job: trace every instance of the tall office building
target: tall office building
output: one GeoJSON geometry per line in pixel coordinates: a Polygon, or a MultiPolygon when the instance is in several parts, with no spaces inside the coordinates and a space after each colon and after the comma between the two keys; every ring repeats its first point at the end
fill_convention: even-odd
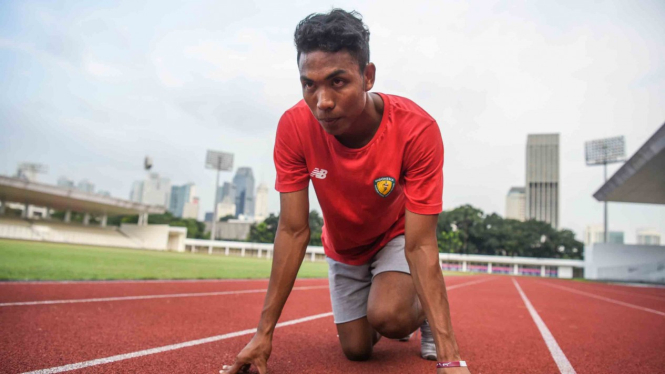
{"type": "Polygon", "coordinates": [[[637,237],[637,241],[639,245],[660,245],[661,241],[661,234],[655,229],[646,228],[644,229],[640,229],[636,231],[637,237]]]}
{"type": "Polygon", "coordinates": [[[268,186],[264,183],[260,183],[257,188],[256,197],[255,214],[255,218],[257,221],[261,221],[265,220],[268,216],[268,194],[269,190],[268,186]]]}
{"type": "Polygon", "coordinates": [[[526,160],[526,219],[533,219],[551,224],[555,229],[559,229],[559,202],[560,198],[559,171],[559,134],[529,134],[527,139],[526,160]]]}
{"type": "Polygon", "coordinates": [[[521,221],[525,221],[526,198],[525,189],[524,187],[512,187],[509,191],[506,197],[506,208],[505,219],[513,219],[521,221]]]}
{"type": "Polygon", "coordinates": [[[192,182],[181,186],[172,186],[171,190],[169,210],[174,216],[182,218],[198,218],[199,205],[198,203],[199,199],[196,195],[196,187],[192,182]]]}
{"type": "Polygon", "coordinates": [[[236,216],[243,215],[246,217],[254,217],[254,206],[255,202],[254,197],[254,178],[252,170],[250,167],[240,167],[237,171],[233,179],[233,183],[236,187],[236,216]]]}
{"type": "MultiPolygon", "coordinates": [[[[584,237],[584,242],[585,246],[587,246],[596,243],[604,243],[605,240],[604,235],[604,227],[601,223],[596,225],[589,225],[585,228],[584,237]]],[[[624,232],[620,231],[609,231],[608,236],[608,243],[620,244],[624,244],[624,232]]]]}
{"type": "Polygon", "coordinates": [[[168,207],[170,204],[170,194],[171,190],[170,181],[168,178],[160,178],[159,173],[149,173],[146,180],[138,181],[134,181],[130,195],[130,200],[144,204],[168,207]]]}
{"type": "Polygon", "coordinates": [[[222,202],[235,204],[236,198],[236,188],[235,184],[228,182],[224,182],[223,186],[219,187],[217,193],[217,199],[218,203],[222,202]]]}

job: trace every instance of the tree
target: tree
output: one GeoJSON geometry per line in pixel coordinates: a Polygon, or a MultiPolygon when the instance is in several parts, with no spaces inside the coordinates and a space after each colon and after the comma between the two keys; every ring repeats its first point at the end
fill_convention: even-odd
{"type": "Polygon", "coordinates": [[[316,210],[312,210],[309,214],[309,218],[310,238],[309,245],[318,246],[322,245],[321,237],[322,233],[322,228],[324,223],[323,219],[316,210]]]}
{"type": "Polygon", "coordinates": [[[465,205],[449,211],[444,211],[439,215],[437,225],[437,239],[440,252],[536,257],[559,258],[583,258],[583,244],[575,239],[573,231],[568,230],[556,230],[548,223],[532,220],[524,222],[510,219],[505,219],[495,213],[485,214],[480,210],[469,205],[465,205]]]}
{"type": "Polygon", "coordinates": [[[220,218],[219,221],[222,222],[226,222],[230,220],[230,219],[234,219],[235,217],[234,215],[230,214],[220,218]]]}
{"type": "Polygon", "coordinates": [[[251,242],[268,243],[274,243],[275,238],[279,219],[279,217],[271,213],[263,222],[257,224],[253,224],[250,229],[247,240],[251,242]]]}

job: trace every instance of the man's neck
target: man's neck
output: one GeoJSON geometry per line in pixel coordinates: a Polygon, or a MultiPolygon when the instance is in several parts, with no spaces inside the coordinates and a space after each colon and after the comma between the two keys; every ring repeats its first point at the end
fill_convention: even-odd
{"type": "Polygon", "coordinates": [[[384,108],[384,102],[380,95],[368,92],[365,108],[363,112],[352,126],[353,132],[349,134],[340,135],[335,137],[340,143],[349,148],[361,148],[366,145],[371,141],[379,127],[382,120],[384,108]]]}

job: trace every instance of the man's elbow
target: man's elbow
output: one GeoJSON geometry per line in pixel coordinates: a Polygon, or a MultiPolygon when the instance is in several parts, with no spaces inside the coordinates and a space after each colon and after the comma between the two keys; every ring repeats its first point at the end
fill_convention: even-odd
{"type": "Polygon", "coordinates": [[[309,225],[296,226],[286,225],[279,225],[278,230],[278,234],[286,235],[296,240],[300,241],[309,242],[311,233],[310,230],[309,225]]]}

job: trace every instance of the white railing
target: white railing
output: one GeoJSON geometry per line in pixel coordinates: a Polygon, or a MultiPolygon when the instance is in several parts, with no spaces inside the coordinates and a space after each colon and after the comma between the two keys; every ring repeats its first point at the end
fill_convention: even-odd
{"type": "MultiPolygon", "coordinates": [[[[584,268],[584,260],[518,257],[481,255],[471,255],[444,253],[440,253],[439,257],[442,269],[455,271],[498,274],[527,275],[547,277],[573,278],[573,268],[584,268]]],[[[185,251],[213,254],[236,255],[243,257],[272,258],[273,243],[258,243],[214,240],[185,239],[185,251]]],[[[326,256],[322,246],[308,246],[306,252],[306,258],[311,261],[324,260],[326,256]]]]}
{"type": "MultiPolygon", "coordinates": [[[[224,253],[224,255],[239,255],[242,257],[254,257],[271,259],[274,245],[271,243],[260,243],[244,242],[194,239],[185,239],[185,251],[195,252],[207,252],[208,254],[219,253],[224,253]]],[[[323,247],[317,246],[308,246],[306,252],[310,261],[324,260],[325,258],[323,247]]]]}

